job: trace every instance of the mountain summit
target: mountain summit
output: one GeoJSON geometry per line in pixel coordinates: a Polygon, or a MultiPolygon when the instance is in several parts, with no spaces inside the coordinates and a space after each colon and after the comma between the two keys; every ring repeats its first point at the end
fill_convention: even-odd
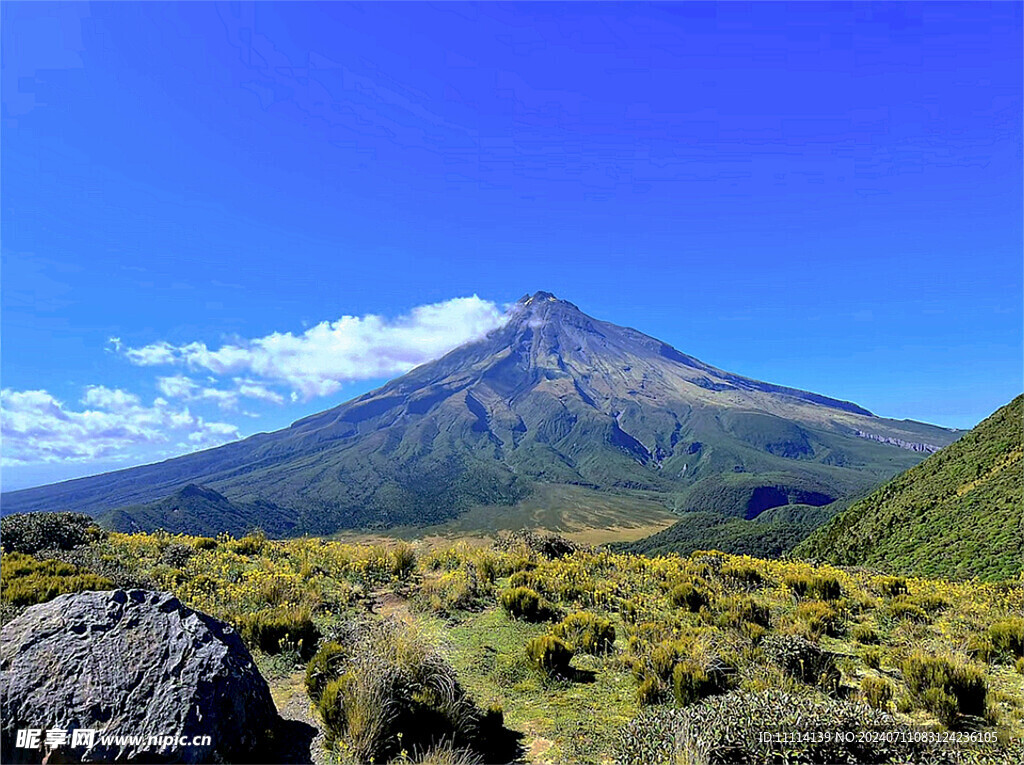
{"type": "Polygon", "coordinates": [[[442,521],[475,506],[514,505],[541,482],[658,501],[674,510],[706,510],[750,518],[769,508],[790,504],[820,505],[864,492],[957,438],[958,431],[913,422],[881,419],[855,404],[747,378],[710,366],[636,330],[597,320],[546,291],[520,298],[502,327],[347,403],[297,421],[288,428],[160,463],[3,495],[4,512],[63,508],[91,512],[157,500],[194,483],[211,487],[235,503],[267,502],[294,515],[296,532],[324,533],[343,528],[442,521]]]}

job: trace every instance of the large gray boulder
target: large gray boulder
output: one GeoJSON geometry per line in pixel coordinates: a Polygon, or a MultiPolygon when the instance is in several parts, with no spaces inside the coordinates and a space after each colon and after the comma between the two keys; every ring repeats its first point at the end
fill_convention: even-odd
{"type": "Polygon", "coordinates": [[[0,630],[0,689],[4,761],[41,761],[45,751],[25,748],[26,734],[18,741],[18,729],[41,729],[44,748],[53,750],[49,762],[217,762],[260,761],[263,741],[278,719],[268,687],[238,635],[228,625],[184,606],[172,594],[139,590],[68,594],[30,608],[0,630]],[[68,731],[65,745],[44,747],[48,729],[68,731]],[[73,745],[74,729],[97,731],[91,744],[73,745]],[[138,737],[119,741],[107,738],[107,734],[138,737]],[[193,738],[209,735],[208,744],[193,738]]]}

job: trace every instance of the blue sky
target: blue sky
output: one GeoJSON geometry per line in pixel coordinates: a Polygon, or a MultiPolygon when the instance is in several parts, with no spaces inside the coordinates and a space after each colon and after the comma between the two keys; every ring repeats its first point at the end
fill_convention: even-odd
{"type": "Polygon", "coordinates": [[[726,370],[855,401],[879,414],[968,428],[1022,390],[1022,16],[1020,3],[692,4],[55,4],[5,2],[2,7],[2,382],[5,490],[146,461],[280,426],[349,398],[499,322],[503,305],[537,289],[550,290],[598,317],[637,328],[726,370]]]}

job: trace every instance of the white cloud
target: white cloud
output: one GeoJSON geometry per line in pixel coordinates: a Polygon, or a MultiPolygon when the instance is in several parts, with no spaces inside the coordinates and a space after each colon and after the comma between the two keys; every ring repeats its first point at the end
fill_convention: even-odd
{"type": "Polygon", "coordinates": [[[157,388],[164,396],[185,401],[204,401],[216,403],[222,410],[236,410],[241,397],[281,404],[285,398],[279,393],[270,389],[260,382],[237,377],[233,379],[234,389],[223,389],[201,385],[194,380],[184,375],[157,377],[157,388]]]}
{"type": "MultiPolygon", "coordinates": [[[[308,399],[337,392],[345,381],[389,377],[406,372],[502,325],[506,319],[504,312],[495,304],[475,296],[416,307],[406,315],[390,320],[378,315],[344,316],[333,322],[322,322],[297,335],[290,332],[275,332],[260,338],[244,339],[212,349],[201,341],[175,346],[163,341],[137,348],[124,348],[120,341],[112,338],[112,345],[134,364],[142,366],[180,365],[195,370],[205,370],[221,376],[245,374],[254,379],[235,378],[234,396],[243,396],[277,402],[284,399],[271,386],[280,385],[290,388],[292,399],[308,399]]],[[[183,393],[180,397],[203,395],[199,390],[184,390],[184,377],[160,378],[179,382],[166,383],[183,393]]]]}
{"type": "Polygon", "coordinates": [[[165,398],[155,398],[151,406],[145,406],[137,395],[103,386],[89,386],[81,400],[82,410],[71,408],[44,390],[17,391],[10,389],[0,390],[0,429],[3,439],[3,461],[5,465],[21,465],[54,462],[129,458],[141,447],[172,444],[184,438],[193,448],[205,448],[239,438],[238,427],[229,423],[211,422],[184,409],[174,409],[165,398]]]}

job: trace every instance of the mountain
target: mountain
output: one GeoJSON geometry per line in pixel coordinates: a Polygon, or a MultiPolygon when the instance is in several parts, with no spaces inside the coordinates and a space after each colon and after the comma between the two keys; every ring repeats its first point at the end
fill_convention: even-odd
{"type": "Polygon", "coordinates": [[[151,503],[124,507],[104,512],[98,518],[101,525],[112,530],[131,533],[142,530],[163,529],[170,532],[214,536],[223,531],[238,537],[257,528],[273,536],[285,536],[295,528],[296,522],[289,512],[268,502],[262,501],[247,503],[233,502],[214,490],[190,483],[169,496],[151,503]]]}
{"type": "Polygon", "coordinates": [[[891,481],[832,520],[795,549],[795,555],[849,565],[866,565],[905,574],[962,579],[998,580],[1014,577],[1024,570],[1024,396],[1018,396],[957,441],[891,481]]]}
{"type": "Polygon", "coordinates": [[[297,532],[328,533],[337,529],[442,522],[476,506],[516,506],[538,483],[574,485],[584,492],[607,492],[659,502],[674,511],[707,511],[750,519],[768,509],[793,504],[822,505],[866,491],[958,438],[960,432],[921,423],[881,419],[855,404],[746,378],[715,368],[638,331],[591,318],[570,303],[540,291],[515,303],[504,326],[347,403],[297,421],[288,428],[154,464],[2,495],[3,512],[58,509],[98,513],[126,505],[152,502],[191,484],[201,484],[238,503],[267,502],[289,511],[297,532]]]}

